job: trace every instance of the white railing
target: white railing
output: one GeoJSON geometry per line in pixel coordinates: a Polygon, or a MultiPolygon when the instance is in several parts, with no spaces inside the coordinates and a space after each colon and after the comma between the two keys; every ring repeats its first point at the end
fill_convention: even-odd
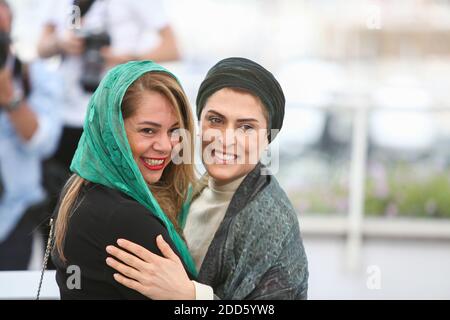
{"type": "MultiPolygon", "coordinates": [[[[370,102],[363,100],[340,104],[338,108],[353,112],[353,125],[350,167],[349,198],[349,211],[347,216],[318,214],[305,214],[300,217],[300,223],[303,234],[341,235],[346,237],[346,266],[351,271],[357,269],[361,261],[362,243],[364,236],[403,238],[440,239],[450,240],[450,219],[400,218],[378,218],[366,217],[364,212],[367,151],[369,128],[369,117],[372,110],[386,110],[400,112],[418,111],[423,112],[435,112],[450,111],[450,107],[414,108],[407,108],[373,107],[370,102]]],[[[330,107],[319,108],[326,110],[330,107]]]]}

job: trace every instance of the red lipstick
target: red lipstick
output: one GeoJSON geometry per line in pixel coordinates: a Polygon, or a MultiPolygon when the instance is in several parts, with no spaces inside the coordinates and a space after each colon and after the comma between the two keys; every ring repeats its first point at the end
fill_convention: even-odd
{"type": "Polygon", "coordinates": [[[164,168],[165,167],[166,159],[168,158],[148,158],[146,159],[157,160],[164,160],[161,164],[157,165],[151,165],[146,162],[143,158],[140,158],[141,161],[144,166],[148,169],[154,171],[158,171],[164,168]]]}

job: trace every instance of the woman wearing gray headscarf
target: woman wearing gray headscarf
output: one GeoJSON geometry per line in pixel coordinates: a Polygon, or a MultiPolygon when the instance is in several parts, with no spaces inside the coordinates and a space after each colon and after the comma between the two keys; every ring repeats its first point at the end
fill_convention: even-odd
{"type": "MultiPolygon", "coordinates": [[[[264,150],[282,127],[284,115],[285,99],[279,83],[269,71],[253,61],[242,58],[229,58],[221,61],[211,68],[199,89],[197,100],[197,115],[200,122],[202,138],[202,160],[207,172],[200,180],[187,215],[181,219],[185,237],[199,272],[197,281],[192,281],[191,293],[186,299],[307,299],[308,275],[307,260],[300,233],[297,214],[290,201],[276,180],[259,161],[264,150]]],[[[177,271],[178,260],[162,240],[158,239],[158,246],[166,258],[162,258],[128,241],[120,241],[120,247],[108,247],[107,251],[116,258],[110,265],[123,275],[116,275],[116,280],[126,286],[154,299],[171,297],[171,292],[167,292],[166,285],[180,280],[181,273],[177,271]]]]}

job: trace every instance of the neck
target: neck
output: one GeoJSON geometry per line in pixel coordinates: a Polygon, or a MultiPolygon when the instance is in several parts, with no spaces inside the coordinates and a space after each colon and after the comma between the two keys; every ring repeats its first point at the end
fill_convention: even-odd
{"type": "Polygon", "coordinates": [[[240,177],[238,177],[232,180],[219,180],[209,176],[208,185],[213,191],[220,192],[232,192],[236,191],[239,186],[244,179],[245,179],[246,175],[240,177]]]}

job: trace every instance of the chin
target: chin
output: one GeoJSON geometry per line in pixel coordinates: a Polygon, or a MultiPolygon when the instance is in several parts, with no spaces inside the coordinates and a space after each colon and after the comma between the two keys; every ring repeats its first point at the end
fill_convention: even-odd
{"type": "Polygon", "coordinates": [[[211,165],[208,165],[206,168],[208,172],[209,176],[210,176],[217,181],[230,182],[238,178],[243,174],[242,170],[240,170],[239,165],[222,165],[215,164],[211,165]]]}
{"type": "Polygon", "coordinates": [[[143,177],[145,182],[149,185],[157,183],[161,178],[163,174],[164,170],[167,170],[167,165],[161,170],[160,170],[152,172],[147,169],[147,168],[139,166],[140,171],[143,177]]]}
{"type": "Polygon", "coordinates": [[[161,178],[162,174],[158,174],[156,175],[148,175],[144,177],[144,179],[146,182],[146,183],[150,185],[155,183],[159,181],[161,178]]]}

